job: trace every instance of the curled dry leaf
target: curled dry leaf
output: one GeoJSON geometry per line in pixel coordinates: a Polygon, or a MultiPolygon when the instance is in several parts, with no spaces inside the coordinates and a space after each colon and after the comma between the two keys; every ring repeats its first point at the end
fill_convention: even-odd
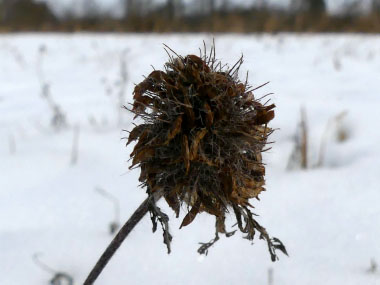
{"type": "Polygon", "coordinates": [[[181,132],[182,116],[179,116],[174,122],[174,123],[171,129],[168,134],[167,141],[166,139],[165,145],[167,145],[177,134],[181,132]]]}

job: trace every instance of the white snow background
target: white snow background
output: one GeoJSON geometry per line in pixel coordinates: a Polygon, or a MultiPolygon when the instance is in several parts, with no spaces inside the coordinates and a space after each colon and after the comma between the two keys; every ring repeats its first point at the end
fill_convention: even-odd
{"type": "MultiPolygon", "coordinates": [[[[246,59],[241,70],[242,79],[248,69],[250,85],[258,86],[270,80],[270,84],[256,91],[257,98],[272,91],[271,101],[276,104],[276,116],[270,126],[278,129],[270,139],[275,142],[264,157],[267,167],[267,191],[260,194],[261,201],[252,201],[259,221],[271,235],[280,238],[286,246],[290,256],[279,255],[280,261],[272,263],[264,241],[256,239],[253,245],[238,232],[231,238],[224,237],[211,248],[207,257],[200,257],[197,252],[198,242],[207,242],[214,236],[214,218],[201,213],[192,224],[182,229],[178,229],[185,211],[178,220],[162,200],[159,205],[169,216],[173,238],[171,255],[167,254],[160,229],[153,235],[151,222],[148,216],[137,226],[108,265],[96,284],[268,284],[268,270],[273,269],[273,285],[339,284],[350,285],[380,284],[380,272],[369,273],[370,264],[380,261],[380,36],[350,35],[219,35],[215,37],[218,58],[233,65],[243,53],[246,59]],[[343,111],[348,112],[343,121],[349,138],[341,144],[334,139],[334,129],[328,135],[324,166],[307,170],[286,170],[302,106],[306,109],[309,134],[309,158],[312,165],[316,164],[321,140],[329,120],[343,111]]],[[[93,190],[99,186],[119,199],[121,224],[127,219],[146,196],[144,189],[138,188],[138,170],[128,171],[128,160],[133,144],[126,149],[122,129],[132,129],[132,115],[123,110],[123,122],[118,124],[121,56],[125,56],[128,78],[125,104],[131,103],[133,84],[138,83],[155,68],[160,70],[167,59],[162,43],[167,44],[181,55],[198,54],[203,40],[210,46],[213,36],[205,34],[196,35],[50,34],[13,34],[0,37],[0,285],[35,285],[48,284],[53,275],[39,267],[32,258],[35,253],[39,253],[39,259],[57,271],[68,272],[78,284],[82,284],[86,276],[112,238],[107,228],[114,216],[113,204],[93,190]],[[68,128],[58,131],[51,127],[52,110],[41,95],[41,81],[49,83],[51,96],[66,115],[68,128]],[[70,164],[75,125],[79,127],[78,161],[74,166],[70,164]]]]}

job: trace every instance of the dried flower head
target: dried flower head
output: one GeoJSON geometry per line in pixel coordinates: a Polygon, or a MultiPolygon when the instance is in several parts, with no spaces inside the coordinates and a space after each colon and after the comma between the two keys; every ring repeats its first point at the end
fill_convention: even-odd
{"type": "MultiPolygon", "coordinates": [[[[135,87],[132,113],[143,119],[144,123],[136,126],[130,133],[127,144],[135,140],[137,142],[131,154],[132,166],[142,168],[139,180],[150,196],[154,195],[163,196],[178,218],[182,204],[186,206],[188,211],[182,222],[181,227],[189,225],[201,211],[216,216],[216,238],[209,243],[202,244],[199,253],[206,253],[209,247],[219,239],[218,233],[223,233],[228,236],[233,235],[225,230],[225,215],[232,211],[235,216],[239,230],[246,234],[246,239],[253,240],[257,230],[261,238],[266,240],[273,261],[277,259],[275,249],[279,249],[286,253],[285,248],[278,239],[269,237],[265,229],[254,219],[249,199],[257,198],[264,189],[265,168],[262,159],[262,153],[266,148],[268,136],[273,132],[267,125],[274,117],[274,105],[263,104],[255,98],[253,91],[257,89],[250,87],[247,82],[241,82],[238,77],[238,71],[243,61],[242,58],[230,68],[215,59],[215,44],[207,56],[206,47],[199,57],[195,55],[181,56],[168,48],[169,61],[165,65],[164,71],[155,70],[142,82],[135,87]]],[[[153,209],[151,213],[153,223],[158,218],[161,224],[167,223],[167,216],[161,212],[153,209]]],[[[171,236],[167,234],[166,243],[170,242],[171,236]]]]}

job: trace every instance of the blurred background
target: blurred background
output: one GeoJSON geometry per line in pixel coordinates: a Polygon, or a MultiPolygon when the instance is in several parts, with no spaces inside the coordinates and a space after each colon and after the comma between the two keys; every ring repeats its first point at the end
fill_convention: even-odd
{"type": "Polygon", "coordinates": [[[374,0],[209,0],[64,0],[0,0],[0,30],[5,31],[88,31],[168,32],[238,32],[242,33],[257,32],[304,31],[344,32],[380,32],[380,0],[374,0]]]}
{"type": "MultiPolygon", "coordinates": [[[[81,284],[116,232],[146,197],[145,189],[139,188],[139,169],[130,170],[129,156],[134,146],[125,146],[125,137],[137,121],[123,107],[133,102],[133,87],[154,69],[163,69],[168,59],[163,43],[180,55],[197,54],[204,44],[209,51],[215,41],[217,59],[232,67],[244,54],[244,60],[239,75],[244,82],[248,71],[248,82],[255,87],[268,84],[254,91],[255,98],[264,97],[276,105],[271,148],[264,153],[267,191],[260,194],[260,201],[252,201],[257,221],[285,244],[290,257],[279,254],[280,259],[272,264],[265,242],[257,237],[252,244],[239,233],[229,238],[223,237],[203,257],[197,253],[199,242],[209,242],[214,236],[214,218],[202,212],[188,228],[178,229],[187,210],[184,205],[179,220],[163,200],[158,204],[169,217],[172,236],[172,253],[168,256],[160,228],[153,235],[150,217],[145,217],[128,238],[95,284],[174,284],[355,285],[380,285],[380,235],[380,134],[378,130],[380,99],[380,0],[374,0],[218,0],[50,0],[42,1],[20,0],[0,0],[0,285],[64,285],[81,284]]],[[[228,230],[234,230],[234,220],[227,219],[228,230]]]]}

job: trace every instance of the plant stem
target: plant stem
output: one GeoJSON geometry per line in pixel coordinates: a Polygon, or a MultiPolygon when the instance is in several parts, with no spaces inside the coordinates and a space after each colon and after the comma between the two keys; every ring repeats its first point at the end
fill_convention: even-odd
{"type": "Polygon", "coordinates": [[[125,239],[133,229],[142,219],[148,211],[151,203],[157,201],[161,197],[153,197],[153,195],[147,198],[146,198],[144,202],[139,206],[129,219],[120,230],[113,240],[111,242],[98,261],[88,276],[83,285],[92,285],[96,280],[110,260],[121,245],[125,239]],[[151,201],[154,199],[155,201],[151,201]]]}

